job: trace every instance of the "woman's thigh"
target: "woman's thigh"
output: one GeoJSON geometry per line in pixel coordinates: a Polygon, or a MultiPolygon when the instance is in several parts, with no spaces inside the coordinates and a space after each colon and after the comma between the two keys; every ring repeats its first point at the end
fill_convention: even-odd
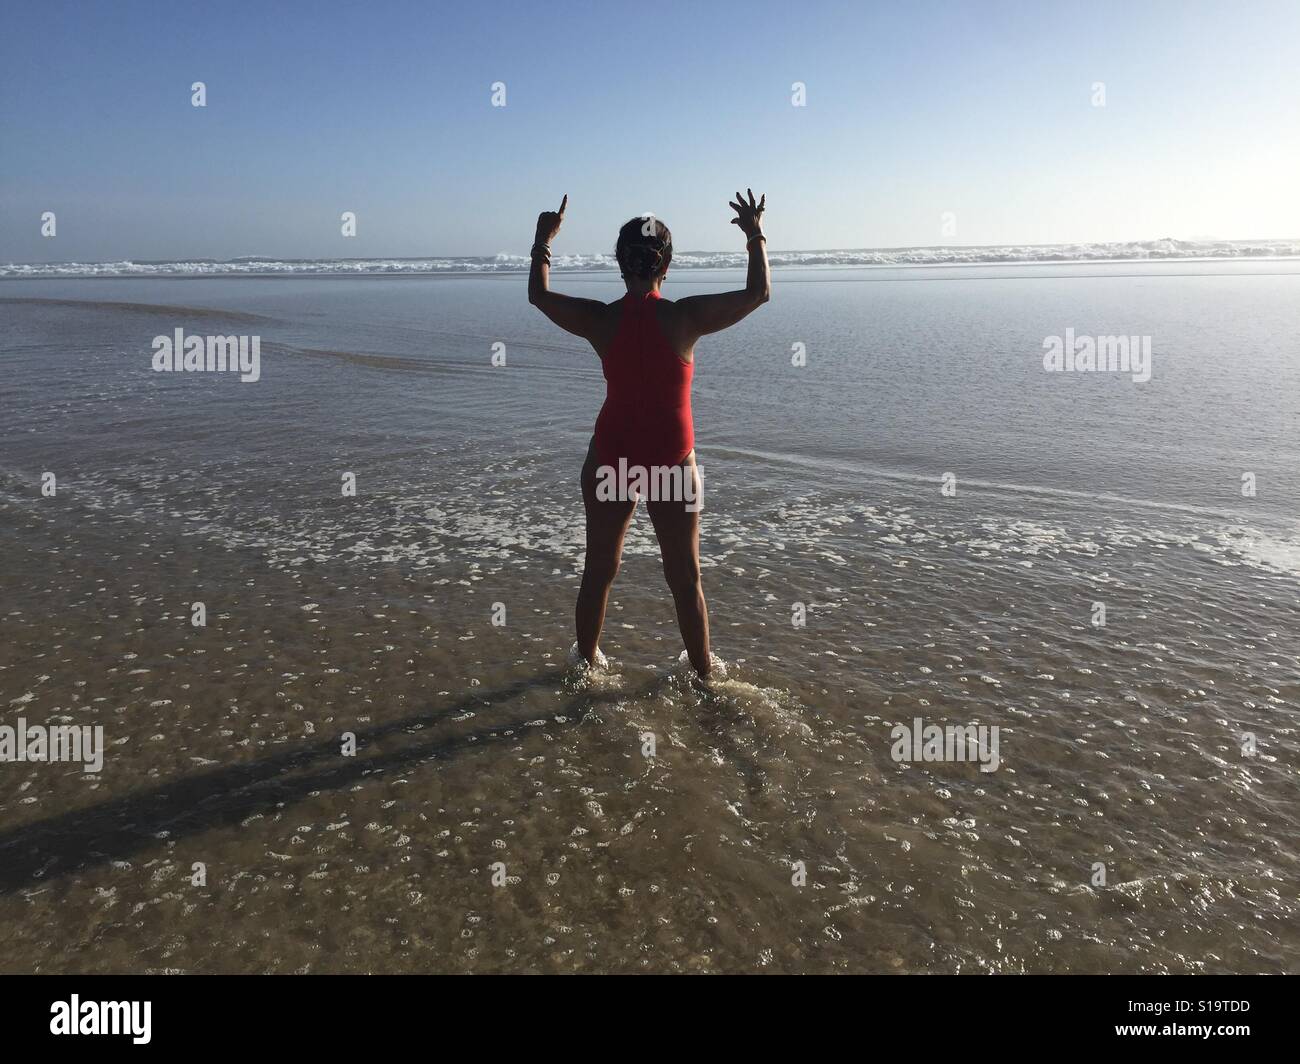
{"type": "Polygon", "coordinates": [[[586,542],[588,561],[592,560],[593,556],[611,556],[615,562],[621,553],[623,540],[635,510],[636,500],[606,500],[599,498],[597,492],[597,472],[599,465],[593,446],[589,447],[581,476],[582,493],[586,515],[586,542]]]}
{"type": "Polygon", "coordinates": [[[699,540],[701,499],[700,482],[692,453],[682,467],[693,489],[681,499],[647,501],[647,509],[656,533],[666,573],[671,578],[697,576],[699,569],[699,540]]]}

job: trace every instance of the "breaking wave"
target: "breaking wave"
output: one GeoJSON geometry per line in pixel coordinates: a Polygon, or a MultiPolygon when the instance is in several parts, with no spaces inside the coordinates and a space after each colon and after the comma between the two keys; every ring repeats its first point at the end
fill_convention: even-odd
{"type": "MultiPolygon", "coordinates": [[[[1189,241],[1165,238],[1149,241],[1045,245],[957,246],[768,252],[772,267],[885,267],[995,265],[1045,263],[1300,258],[1300,240],[1220,241],[1189,241]]],[[[228,260],[198,259],[182,261],[123,260],[114,262],[10,263],[0,266],[0,279],[101,277],[316,276],[379,276],[523,273],[529,265],[527,256],[503,253],[494,256],[470,257],[295,259],[250,256],[228,260]]],[[[746,266],[745,252],[675,252],[674,269],[734,269],[746,266]]],[[[551,267],[557,271],[615,271],[616,265],[611,254],[555,255],[551,267]]]]}

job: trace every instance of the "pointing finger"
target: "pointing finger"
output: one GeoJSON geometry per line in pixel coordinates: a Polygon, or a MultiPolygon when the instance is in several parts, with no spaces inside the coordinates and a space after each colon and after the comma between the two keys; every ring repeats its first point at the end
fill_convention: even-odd
{"type": "Polygon", "coordinates": [[[558,212],[562,217],[567,207],[567,193],[563,197],[562,203],[558,212]]]}

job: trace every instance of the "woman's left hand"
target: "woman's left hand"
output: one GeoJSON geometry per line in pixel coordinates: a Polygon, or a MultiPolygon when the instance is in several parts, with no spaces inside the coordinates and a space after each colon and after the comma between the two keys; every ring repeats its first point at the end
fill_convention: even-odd
{"type": "Polygon", "coordinates": [[[538,216],[536,235],[539,241],[549,244],[559,232],[567,205],[567,194],[565,194],[558,212],[545,211],[538,216]]]}

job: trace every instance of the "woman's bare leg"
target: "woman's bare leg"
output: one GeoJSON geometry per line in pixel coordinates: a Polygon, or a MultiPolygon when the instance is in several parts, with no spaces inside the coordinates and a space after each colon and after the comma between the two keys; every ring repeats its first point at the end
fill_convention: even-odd
{"type": "MultiPolygon", "coordinates": [[[[701,677],[708,677],[711,664],[707,605],[702,590],[699,555],[700,508],[687,509],[687,501],[646,502],[659,544],[666,578],[674,599],[678,622],[690,663],[701,677]]],[[[694,482],[693,498],[698,501],[701,497],[699,480],[692,454],[685,465],[694,482]]]]}
{"type": "Polygon", "coordinates": [[[585,563],[575,611],[577,645],[579,653],[589,664],[594,662],[605,617],[608,595],[620,565],[624,537],[635,510],[635,501],[600,501],[596,495],[596,473],[598,466],[593,447],[589,448],[582,472],[581,481],[586,520],[586,546],[585,563]]]}

